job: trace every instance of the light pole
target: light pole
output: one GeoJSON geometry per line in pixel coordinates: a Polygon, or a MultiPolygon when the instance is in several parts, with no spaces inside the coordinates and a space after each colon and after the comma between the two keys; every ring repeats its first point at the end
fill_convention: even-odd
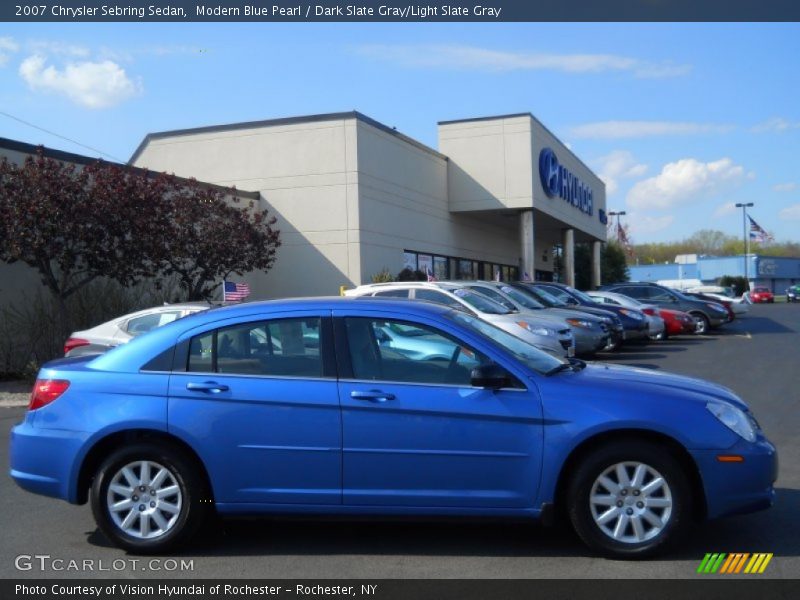
{"type": "Polygon", "coordinates": [[[752,202],[748,203],[736,203],[735,207],[743,209],[743,239],[745,247],[744,263],[744,271],[746,284],[746,288],[743,292],[748,292],[750,287],[749,282],[748,270],[749,250],[749,237],[747,233],[747,208],[755,205],[752,202]]]}
{"type": "Polygon", "coordinates": [[[620,216],[626,215],[626,211],[619,211],[617,212],[612,211],[608,212],[608,217],[612,217],[616,216],[617,218],[617,228],[616,232],[617,240],[620,241],[619,239],[620,221],[620,216]]]}

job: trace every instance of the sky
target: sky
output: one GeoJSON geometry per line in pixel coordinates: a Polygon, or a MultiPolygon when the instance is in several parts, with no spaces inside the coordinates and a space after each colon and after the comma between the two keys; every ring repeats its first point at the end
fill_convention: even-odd
{"type": "Polygon", "coordinates": [[[634,243],[680,240],[705,227],[741,236],[743,215],[734,203],[754,202],[749,214],[779,241],[800,241],[800,24],[697,24],[403,23],[395,24],[145,23],[0,23],[0,136],[87,155],[127,161],[146,133],[243,121],[357,110],[436,149],[437,121],[525,112],[534,114],[606,182],[608,210],[623,211],[634,243]]]}

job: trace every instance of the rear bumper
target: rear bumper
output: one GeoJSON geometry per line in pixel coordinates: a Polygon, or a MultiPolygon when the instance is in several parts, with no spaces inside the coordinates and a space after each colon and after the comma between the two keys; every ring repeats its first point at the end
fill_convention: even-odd
{"type": "Polygon", "coordinates": [[[33,493],[62,499],[72,502],[77,502],[76,483],[77,478],[73,475],[77,457],[89,437],[89,433],[35,428],[27,423],[22,423],[12,428],[10,439],[10,476],[22,488],[33,493]]]}
{"type": "Polygon", "coordinates": [[[724,451],[698,451],[692,452],[701,474],[706,498],[708,519],[763,510],[772,506],[775,496],[774,485],[778,475],[778,458],[776,449],[770,442],[763,438],[754,444],[742,440],[732,447],[724,451]],[[745,459],[743,463],[722,463],[716,459],[719,454],[739,454],[745,459]]]}

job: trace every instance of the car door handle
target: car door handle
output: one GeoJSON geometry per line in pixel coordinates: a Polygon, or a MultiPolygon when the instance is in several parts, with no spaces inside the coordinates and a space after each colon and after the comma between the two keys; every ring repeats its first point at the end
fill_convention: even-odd
{"type": "Polygon", "coordinates": [[[352,399],[376,402],[383,402],[395,399],[395,395],[390,393],[377,390],[371,390],[367,391],[352,391],[350,395],[352,399]]]}
{"type": "Polygon", "coordinates": [[[186,384],[186,389],[192,391],[204,391],[213,393],[217,393],[230,390],[228,386],[211,381],[205,382],[190,382],[186,384]]]}

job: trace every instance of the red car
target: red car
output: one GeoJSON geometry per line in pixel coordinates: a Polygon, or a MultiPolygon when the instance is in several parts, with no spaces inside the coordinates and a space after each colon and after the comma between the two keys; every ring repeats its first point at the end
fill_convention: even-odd
{"type": "Polygon", "coordinates": [[[753,303],[774,303],[774,295],[768,288],[764,287],[756,287],[749,293],[750,299],[753,303]]]}
{"type": "Polygon", "coordinates": [[[696,332],[697,323],[693,317],[685,312],[663,308],[659,308],[658,313],[665,323],[664,338],[674,335],[693,334],[696,332]]]}

